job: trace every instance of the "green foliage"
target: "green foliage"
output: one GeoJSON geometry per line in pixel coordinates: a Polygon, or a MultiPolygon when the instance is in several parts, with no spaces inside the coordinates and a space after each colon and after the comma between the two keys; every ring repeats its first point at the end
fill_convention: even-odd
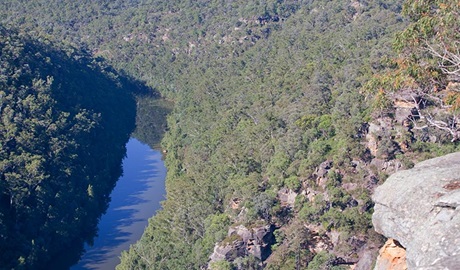
{"type": "Polygon", "coordinates": [[[235,260],[233,264],[239,269],[258,270],[263,268],[260,265],[260,260],[251,255],[250,255],[243,258],[240,257],[235,260]]]}
{"type": "Polygon", "coordinates": [[[319,221],[319,217],[326,211],[327,205],[321,195],[317,195],[314,201],[312,202],[308,202],[304,203],[300,211],[299,212],[299,218],[307,223],[314,223],[318,221],[319,221]]]}
{"type": "Polygon", "coordinates": [[[232,270],[233,268],[231,263],[225,260],[221,260],[221,261],[212,262],[210,265],[210,269],[213,270],[232,270]]]}
{"type": "Polygon", "coordinates": [[[298,178],[299,177],[294,176],[290,176],[284,180],[284,184],[287,188],[292,189],[292,190],[297,192],[301,187],[301,183],[298,178]]]}
{"type": "Polygon", "coordinates": [[[345,266],[342,266],[334,265],[334,261],[335,259],[334,255],[326,253],[325,251],[322,251],[315,255],[313,259],[308,265],[307,269],[310,270],[344,270],[349,268],[345,266]]]}
{"type": "Polygon", "coordinates": [[[262,192],[264,193],[260,193],[254,197],[253,202],[253,207],[256,214],[260,217],[264,219],[269,220],[272,214],[272,209],[275,203],[275,201],[274,194],[266,193],[268,192],[262,192]]]}
{"type": "MultiPolygon", "coordinates": [[[[370,75],[386,68],[381,62],[382,57],[390,56],[391,35],[405,26],[399,15],[401,5],[399,1],[368,1],[364,4],[347,1],[275,1],[163,1],[157,0],[135,1],[94,1],[83,4],[69,1],[38,0],[25,3],[18,1],[0,3],[0,17],[2,21],[42,38],[49,37],[80,45],[132,76],[174,101],[175,107],[168,116],[167,131],[161,145],[166,150],[165,163],[168,168],[166,200],[161,211],[151,219],[142,239],[123,254],[119,269],[198,269],[206,267],[210,250],[214,244],[225,236],[225,227],[236,222],[254,223],[258,220],[268,223],[275,222],[282,207],[275,192],[284,186],[301,191],[301,181],[311,188],[319,188],[313,177],[317,167],[326,160],[332,160],[335,168],[329,172],[325,195],[318,194],[310,203],[307,199],[298,203],[290,217],[297,222],[293,233],[286,233],[283,244],[278,244],[279,265],[289,267],[305,266],[312,256],[309,252],[304,224],[309,223],[358,233],[363,225],[367,230],[369,216],[356,211],[357,207],[351,205],[352,195],[342,189],[341,174],[335,174],[333,170],[349,173],[351,161],[364,159],[366,152],[362,143],[363,123],[370,118],[366,101],[358,90],[367,82],[370,75]],[[236,210],[228,207],[233,199],[241,200],[236,210]]],[[[82,123],[90,130],[92,122],[103,116],[87,111],[81,114],[82,123]]],[[[384,114],[391,113],[387,96],[383,95],[374,106],[384,114]]],[[[144,134],[138,130],[135,135],[145,141],[156,140],[156,135],[144,134]]],[[[40,168],[40,157],[31,156],[29,167],[40,168]]],[[[154,121],[147,115],[140,114],[146,127],[154,121]]],[[[240,260],[247,270],[257,263],[240,260]]],[[[10,135],[16,132],[13,128],[4,133],[10,135]]],[[[139,109],[153,105],[140,103],[139,109]]],[[[154,122],[155,126],[163,127],[165,123],[154,122]]],[[[399,80],[401,85],[410,81],[399,80]]]]}
{"type": "Polygon", "coordinates": [[[57,50],[48,42],[37,42],[0,26],[0,232],[0,261],[3,268],[16,268],[27,269],[38,268],[58,253],[72,245],[76,245],[75,251],[81,252],[84,241],[90,242],[95,233],[98,218],[106,210],[109,199],[108,195],[122,171],[120,163],[126,152],[124,147],[134,126],[135,104],[128,90],[134,86],[126,80],[115,80],[116,74],[105,72],[103,63],[97,63],[85,53],[76,51],[72,47],[66,51],[57,50]]]}
{"type": "MultiPolygon", "coordinates": [[[[458,140],[459,132],[457,125],[459,121],[458,113],[459,101],[455,84],[460,77],[459,47],[460,36],[459,31],[460,20],[458,15],[460,8],[455,1],[426,0],[422,1],[409,0],[404,3],[403,14],[410,18],[410,23],[404,30],[399,32],[394,39],[393,47],[400,55],[390,60],[386,71],[378,73],[374,78],[368,82],[365,88],[374,95],[374,106],[380,115],[388,111],[394,100],[394,96],[406,96],[408,102],[412,102],[417,112],[410,118],[417,129],[424,130],[432,136],[441,131],[445,135],[437,137],[447,143],[447,136],[454,142],[458,140]]],[[[419,137],[415,134],[418,140],[424,140],[419,137]]]]}

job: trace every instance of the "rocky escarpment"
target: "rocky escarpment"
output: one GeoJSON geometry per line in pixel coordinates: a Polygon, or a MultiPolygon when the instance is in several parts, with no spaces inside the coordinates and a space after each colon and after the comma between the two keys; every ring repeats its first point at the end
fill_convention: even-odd
{"type": "Polygon", "coordinates": [[[373,223],[376,231],[390,238],[397,240],[407,251],[407,263],[408,269],[457,269],[460,264],[460,152],[418,163],[413,169],[400,171],[390,176],[383,185],[377,188],[373,196],[375,204],[375,211],[373,215],[373,223]]]}
{"type": "Polygon", "coordinates": [[[265,260],[271,252],[271,245],[275,242],[275,238],[273,234],[275,226],[269,225],[249,229],[242,225],[230,228],[229,230],[227,239],[220,244],[216,244],[213,254],[210,257],[211,262],[214,262],[222,260],[233,261],[238,257],[243,257],[251,255],[260,260],[265,260]]]}

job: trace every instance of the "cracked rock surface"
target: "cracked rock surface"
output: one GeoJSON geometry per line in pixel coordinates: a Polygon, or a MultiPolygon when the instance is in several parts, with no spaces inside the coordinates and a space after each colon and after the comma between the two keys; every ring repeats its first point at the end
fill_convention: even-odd
{"type": "Polygon", "coordinates": [[[407,263],[408,269],[459,269],[460,262],[460,152],[459,152],[418,163],[415,167],[409,170],[400,171],[390,176],[385,183],[376,189],[373,198],[375,205],[372,219],[375,230],[387,237],[395,239],[407,250],[407,263]]]}

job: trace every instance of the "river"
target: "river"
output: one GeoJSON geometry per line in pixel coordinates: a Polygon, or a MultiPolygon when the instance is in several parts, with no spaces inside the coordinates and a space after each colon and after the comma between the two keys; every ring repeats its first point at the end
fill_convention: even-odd
{"type": "Polygon", "coordinates": [[[111,194],[111,201],[106,213],[102,216],[98,226],[98,235],[94,240],[94,246],[85,246],[86,251],[77,264],[71,267],[72,270],[91,269],[98,269],[103,270],[110,269],[114,269],[119,262],[119,257],[122,251],[127,249],[140,238],[148,222],[148,218],[152,217],[160,207],[160,202],[164,199],[165,193],[165,183],[166,171],[162,159],[162,155],[160,151],[151,149],[148,145],[142,143],[136,139],[131,138],[127,144],[127,156],[123,161],[123,175],[118,181],[114,189],[111,194]]]}

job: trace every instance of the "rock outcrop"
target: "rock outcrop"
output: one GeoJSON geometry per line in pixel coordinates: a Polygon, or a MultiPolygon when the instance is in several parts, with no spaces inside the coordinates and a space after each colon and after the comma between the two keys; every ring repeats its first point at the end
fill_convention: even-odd
{"type": "Polygon", "coordinates": [[[408,269],[457,269],[460,265],[460,152],[425,161],[418,164],[413,168],[409,170],[400,171],[390,176],[383,185],[377,188],[373,196],[375,204],[373,219],[373,223],[376,231],[388,237],[396,240],[406,249],[407,263],[408,269]]]}
{"type": "Polygon", "coordinates": [[[278,198],[282,206],[287,207],[294,207],[295,201],[296,198],[298,194],[292,190],[284,187],[278,191],[278,198]]]}
{"type": "Polygon", "coordinates": [[[249,255],[253,255],[256,258],[262,261],[266,259],[271,254],[271,245],[275,243],[275,238],[273,234],[275,227],[274,225],[269,225],[256,227],[249,229],[242,225],[237,226],[229,229],[227,240],[225,240],[221,243],[216,244],[213,253],[210,257],[210,261],[213,262],[221,260],[233,261],[238,257],[244,257],[249,255]]]}

